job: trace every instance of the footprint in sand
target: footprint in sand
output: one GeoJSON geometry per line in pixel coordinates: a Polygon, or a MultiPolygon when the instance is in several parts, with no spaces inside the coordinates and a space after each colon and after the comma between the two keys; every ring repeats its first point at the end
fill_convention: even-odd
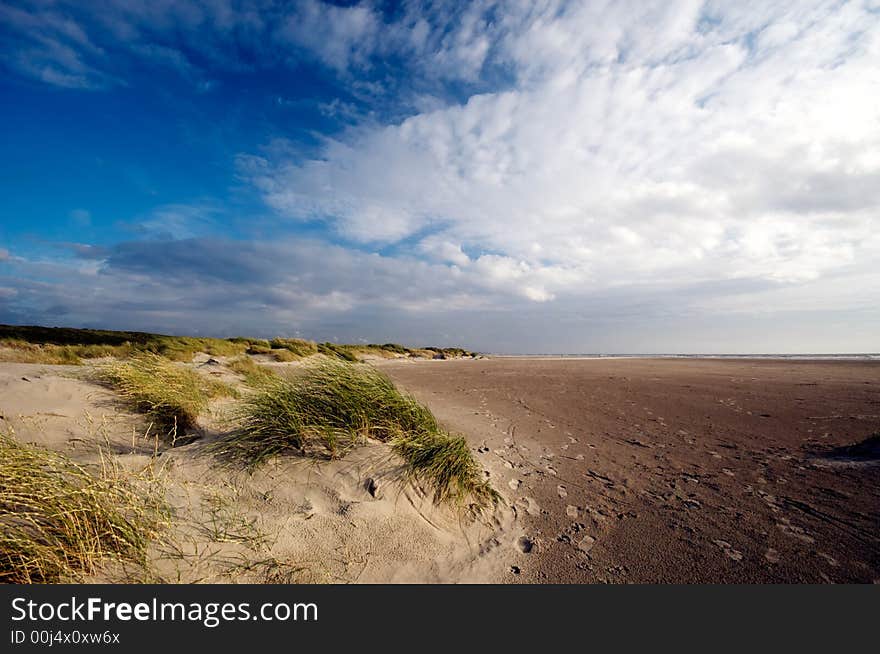
{"type": "Polygon", "coordinates": [[[532,498],[527,496],[524,496],[517,499],[515,503],[515,507],[523,511],[530,516],[536,516],[540,514],[540,507],[536,501],[532,498]]]}
{"type": "Polygon", "coordinates": [[[825,553],[821,552],[817,552],[818,556],[819,556],[826,560],[832,567],[836,567],[839,565],[836,559],[829,555],[825,553]]]}
{"type": "Polygon", "coordinates": [[[777,527],[779,527],[782,532],[799,540],[808,544],[814,543],[815,539],[806,533],[802,527],[791,524],[789,520],[782,517],[781,522],[777,523],[777,527]]]}
{"type": "Polygon", "coordinates": [[[557,492],[560,498],[566,498],[568,494],[566,488],[562,485],[558,485],[557,488],[557,492]]]}
{"type": "Polygon", "coordinates": [[[579,515],[578,508],[572,505],[567,505],[566,510],[566,515],[573,519],[577,519],[579,515]]]}
{"type": "Polygon", "coordinates": [[[733,548],[729,542],[722,540],[714,540],[712,542],[722,549],[728,557],[735,561],[741,561],[743,557],[741,552],[733,548]]]}

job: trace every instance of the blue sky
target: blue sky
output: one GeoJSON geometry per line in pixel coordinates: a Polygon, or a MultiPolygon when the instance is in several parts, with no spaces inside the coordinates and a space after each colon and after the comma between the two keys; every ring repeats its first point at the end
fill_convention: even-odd
{"type": "Polygon", "coordinates": [[[397,3],[109,1],[101,4],[37,0],[0,4],[0,184],[0,322],[103,327],[218,335],[300,335],[323,340],[453,344],[504,352],[657,352],[880,351],[880,213],[880,8],[873,0],[760,3],[681,2],[407,2],[397,3]]]}

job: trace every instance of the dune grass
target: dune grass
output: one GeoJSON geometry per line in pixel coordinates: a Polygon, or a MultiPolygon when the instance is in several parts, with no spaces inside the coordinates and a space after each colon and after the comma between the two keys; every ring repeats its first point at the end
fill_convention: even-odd
{"type": "Polygon", "coordinates": [[[434,497],[436,502],[450,501],[460,503],[468,498],[473,499],[478,505],[485,506],[499,501],[499,495],[483,476],[483,471],[474,458],[464,438],[443,432],[426,432],[414,434],[402,434],[392,439],[391,444],[395,452],[407,462],[407,471],[411,478],[428,482],[434,487],[434,497]]]}
{"type": "Polygon", "coordinates": [[[119,358],[138,353],[153,353],[175,361],[191,361],[195,353],[204,352],[213,356],[235,356],[244,353],[248,346],[248,339],[228,339],[163,335],[139,332],[4,325],[0,325],[0,344],[7,348],[7,357],[19,361],[24,361],[30,350],[30,362],[45,363],[80,363],[79,359],[113,356],[119,358]]]}
{"type": "Polygon", "coordinates": [[[305,357],[317,353],[317,344],[312,341],[294,338],[277,338],[270,341],[270,347],[274,349],[285,349],[300,357],[305,357]]]}
{"type": "Polygon", "coordinates": [[[231,361],[226,365],[229,369],[243,376],[247,385],[253,387],[260,387],[276,379],[277,375],[269,368],[254,362],[249,356],[242,356],[231,361]]]}
{"type": "Polygon", "coordinates": [[[234,394],[231,388],[221,382],[208,379],[189,369],[154,354],[143,353],[126,360],[103,365],[97,372],[98,379],[111,386],[138,411],[147,414],[158,434],[174,443],[180,441],[187,431],[195,427],[197,416],[207,408],[209,398],[234,394]]]}
{"type": "Polygon", "coordinates": [[[268,356],[279,362],[295,361],[318,353],[354,363],[365,356],[424,358],[446,358],[476,356],[460,348],[442,348],[432,347],[412,349],[396,343],[374,344],[340,344],[327,342],[321,343],[298,338],[276,338],[271,340],[245,337],[221,338],[178,336],[139,332],[33,326],[0,325],[0,361],[77,365],[88,359],[111,356],[121,358],[142,353],[152,353],[174,361],[190,362],[196,353],[203,352],[213,356],[234,357],[246,354],[259,354],[268,356]]]}
{"type": "Polygon", "coordinates": [[[481,506],[498,498],[483,476],[464,439],[445,433],[429,409],[410,396],[399,391],[387,376],[370,366],[348,363],[337,359],[325,358],[306,367],[296,375],[275,378],[241,403],[238,412],[239,429],[218,444],[217,453],[254,467],[279,454],[293,453],[334,458],[342,455],[351,447],[369,437],[390,444],[405,461],[411,476],[434,485],[436,501],[464,502],[468,496],[481,506]]]}
{"type": "Polygon", "coordinates": [[[0,434],[0,583],[50,583],[75,579],[95,571],[100,564],[108,559],[145,565],[147,545],[158,535],[168,510],[157,494],[112,470],[105,469],[94,475],[59,453],[19,443],[7,434],[0,434]]]}
{"type": "Polygon", "coordinates": [[[6,338],[0,340],[0,361],[11,361],[23,363],[36,363],[62,365],[81,365],[84,359],[90,359],[106,357],[125,357],[131,353],[131,345],[106,345],[90,344],[68,345],[44,344],[31,343],[20,339],[6,338]]]}

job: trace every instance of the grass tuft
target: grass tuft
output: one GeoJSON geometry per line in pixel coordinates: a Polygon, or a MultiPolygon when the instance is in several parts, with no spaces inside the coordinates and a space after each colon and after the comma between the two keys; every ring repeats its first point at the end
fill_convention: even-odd
{"type": "Polygon", "coordinates": [[[98,372],[98,378],[111,386],[137,410],[147,415],[161,436],[170,440],[174,444],[189,430],[195,427],[198,415],[207,408],[209,398],[234,394],[230,388],[221,382],[208,379],[189,369],[169,361],[157,355],[144,353],[124,361],[111,363],[101,367],[98,372]]]}
{"type": "Polygon", "coordinates": [[[290,352],[299,357],[305,357],[317,353],[318,349],[316,343],[307,340],[294,338],[277,338],[270,341],[270,348],[277,350],[282,349],[290,352]]]}
{"type": "Polygon", "coordinates": [[[277,375],[268,367],[259,364],[255,362],[249,357],[245,355],[230,361],[227,365],[229,369],[243,376],[247,385],[253,387],[260,387],[276,379],[277,375]]]}
{"type": "Polygon", "coordinates": [[[434,498],[436,502],[450,501],[459,505],[469,498],[482,506],[498,502],[500,497],[483,476],[483,472],[473,456],[464,438],[441,432],[429,432],[416,434],[403,434],[390,441],[394,451],[407,462],[409,475],[415,479],[427,481],[434,487],[434,498]]]}
{"type": "Polygon", "coordinates": [[[158,533],[166,513],[165,504],[142,487],[137,487],[113,471],[104,470],[100,476],[91,474],[59,453],[19,443],[8,435],[0,434],[0,583],[54,583],[94,572],[99,564],[109,558],[145,566],[147,545],[158,533]]]}
{"type": "Polygon", "coordinates": [[[486,481],[465,440],[443,432],[431,411],[409,395],[400,392],[386,375],[372,367],[352,364],[336,359],[324,359],[305,367],[294,376],[270,380],[256,392],[242,401],[238,413],[239,429],[215,446],[217,453],[254,467],[279,454],[294,453],[336,458],[367,437],[390,443],[406,462],[412,477],[433,483],[436,501],[461,501],[470,496],[481,506],[498,498],[486,481]]]}

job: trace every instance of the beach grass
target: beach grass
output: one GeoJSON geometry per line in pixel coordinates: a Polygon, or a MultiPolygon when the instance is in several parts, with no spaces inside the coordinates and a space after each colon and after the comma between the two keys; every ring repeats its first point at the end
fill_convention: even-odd
{"type": "Polygon", "coordinates": [[[164,502],[147,486],[106,467],[94,475],[59,453],[20,443],[8,434],[0,434],[0,583],[51,583],[75,579],[95,571],[100,564],[108,559],[145,566],[147,546],[158,535],[168,514],[164,502]]]}
{"type": "Polygon", "coordinates": [[[275,378],[241,402],[237,415],[239,428],[215,446],[217,453],[253,468],[275,456],[286,453],[337,458],[367,437],[388,443],[405,460],[408,476],[433,485],[436,501],[464,502],[468,496],[481,506],[497,499],[463,438],[445,433],[429,409],[407,394],[400,392],[386,375],[367,365],[350,363],[334,358],[326,358],[306,366],[295,375],[275,378]]]}
{"type": "Polygon", "coordinates": [[[485,479],[483,471],[475,459],[464,437],[439,431],[410,434],[401,434],[391,440],[392,449],[407,463],[407,474],[414,480],[427,482],[433,487],[435,502],[439,503],[448,501],[457,504],[462,504],[470,499],[480,506],[486,506],[499,502],[500,496],[485,479]]]}
{"type": "Polygon", "coordinates": [[[302,339],[292,338],[278,338],[270,340],[270,347],[273,349],[283,349],[293,353],[299,357],[306,357],[317,353],[318,349],[315,342],[302,339]]]}
{"type": "Polygon", "coordinates": [[[93,359],[107,357],[125,357],[131,353],[131,347],[127,345],[110,345],[90,344],[68,345],[45,344],[31,343],[20,339],[6,338],[0,340],[0,361],[10,361],[22,363],[36,363],[58,365],[81,365],[84,359],[93,359]]]}
{"type": "Polygon", "coordinates": [[[251,387],[261,387],[277,378],[277,375],[268,367],[257,363],[246,355],[232,360],[228,362],[227,367],[234,372],[243,376],[246,384],[251,387]]]}
{"type": "Polygon", "coordinates": [[[191,362],[195,354],[202,352],[216,357],[235,357],[247,354],[268,356],[278,362],[296,361],[318,353],[354,363],[365,356],[423,358],[445,358],[475,356],[462,348],[445,348],[429,347],[412,349],[396,343],[374,344],[340,344],[327,342],[321,343],[299,338],[276,338],[271,340],[245,337],[219,338],[169,335],[139,332],[33,326],[0,325],[0,361],[78,365],[89,359],[105,357],[123,358],[144,353],[152,353],[174,361],[191,362]]]}
{"type": "Polygon", "coordinates": [[[210,398],[226,395],[234,395],[234,390],[221,382],[208,379],[190,369],[154,354],[142,353],[128,359],[103,365],[97,370],[97,378],[110,386],[138,411],[146,414],[158,434],[173,444],[185,436],[186,432],[196,426],[197,416],[207,409],[210,398]]]}

